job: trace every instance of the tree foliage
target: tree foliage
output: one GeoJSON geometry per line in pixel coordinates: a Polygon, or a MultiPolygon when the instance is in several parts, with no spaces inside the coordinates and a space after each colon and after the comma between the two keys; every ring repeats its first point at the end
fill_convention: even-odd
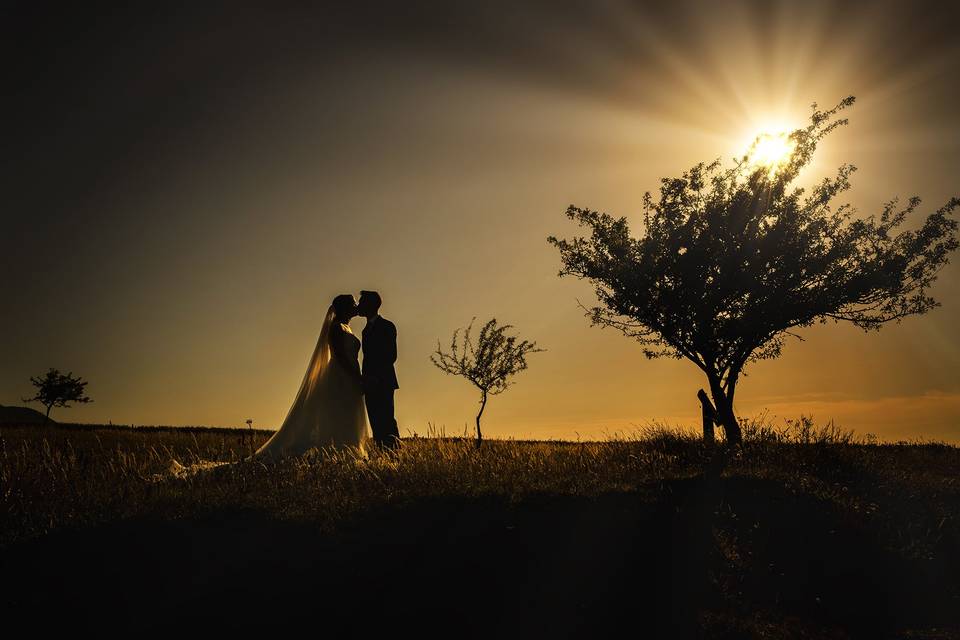
{"type": "Polygon", "coordinates": [[[81,377],[73,377],[72,372],[63,375],[56,368],[50,368],[43,377],[36,376],[29,379],[36,388],[38,393],[32,398],[24,398],[25,403],[37,401],[46,407],[46,416],[49,420],[50,411],[54,407],[70,408],[69,402],[84,403],[93,402],[90,398],[84,395],[84,390],[88,382],[83,381],[81,377]]]}
{"type": "Polygon", "coordinates": [[[438,339],[437,351],[429,357],[433,364],[446,374],[459,376],[468,380],[481,391],[480,410],[476,417],[478,447],[482,440],[480,420],[489,396],[502,393],[513,383],[509,378],[527,368],[526,356],[530,353],[545,351],[534,343],[506,333],[514,326],[507,324],[499,327],[495,318],[488,321],[482,326],[475,343],[471,336],[474,318],[463,331],[462,341],[458,342],[461,329],[455,330],[450,345],[450,353],[443,353],[438,339]]]}
{"type": "Polygon", "coordinates": [[[865,330],[876,330],[885,323],[926,312],[939,305],[928,290],[957,244],[957,222],[950,215],[960,202],[956,197],[929,215],[916,230],[899,230],[921,202],[914,196],[902,207],[896,198],[886,203],[878,214],[858,219],[850,204],[833,205],[835,197],[850,188],[854,165],[842,164],[835,175],[807,190],[792,185],[802,168],[809,164],[822,137],[849,121],[835,117],[854,102],[852,95],[825,112],[813,107],[810,124],[789,134],[793,149],[787,161],[775,171],[751,162],[750,152],[724,169],[719,160],[695,165],[677,178],[662,178],[658,201],[648,192],[643,196],[643,234],[632,238],[626,219],[571,205],[565,214],[591,233],[568,241],[551,236],[547,240],[559,249],[563,267],[558,274],[592,281],[599,304],[586,310],[593,325],[614,327],[641,343],[648,358],[664,356],[689,359],[705,373],[729,441],[741,440],[732,405],[737,382],[747,362],[779,357],[786,337],[815,322],[848,321],[865,330]]]}

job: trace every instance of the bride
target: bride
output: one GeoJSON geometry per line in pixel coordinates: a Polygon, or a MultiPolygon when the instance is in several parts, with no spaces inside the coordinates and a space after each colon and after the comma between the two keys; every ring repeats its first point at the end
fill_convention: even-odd
{"type": "MultiPolygon", "coordinates": [[[[323,451],[344,450],[366,459],[367,418],[362,393],[361,372],[358,359],[361,344],[347,323],[356,315],[357,303],[351,294],[343,294],[335,297],[326,314],[319,337],[299,390],[282,425],[263,445],[243,461],[274,461],[285,457],[298,456],[313,448],[323,451]]],[[[173,475],[184,477],[201,470],[231,464],[227,462],[202,461],[187,467],[173,459],[170,470],[173,475]]]]}
{"type": "Polygon", "coordinates": [[[361,371],[358,359],[361,343],[347,324],[357,314],[357,303],[351,294],[336,296],[327,312],[317,345],[311,358],[298,393],[283,423],[277,432],[253,454],[252,459],[275,458],[300,455],[312,448],[342,449],[350,446],[365,454],[367,423],[362,393],[361,371]]]}

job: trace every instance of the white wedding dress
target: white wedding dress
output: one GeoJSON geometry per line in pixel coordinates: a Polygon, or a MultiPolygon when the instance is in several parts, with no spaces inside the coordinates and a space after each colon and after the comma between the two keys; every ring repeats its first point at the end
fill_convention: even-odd
{"type": "Polygon", "coordinates": [[[355,373],[358,377],[360,370],[358,360],[361,344],[348,325],[339,324],[340,331],[334,331],[334,318],[332,308],[328,313],[315,350],[296,398],[279,430],[253,454],[253,459],[274,458],[300,455],[313,448],[324,448],[328,450],[353,448],[364,454],[368,427],[365,407],[360,384],[333,354],[331,340],[340,338],[343,351],[351,362],[356,364],[355,373]]]}
{"type": "MultiPolygon", "coordinates": [[[[368,457],[366,442],[368,435],[367,417],[360,384],[333,354],[331,341],[338,338],[351,365],[356,362],[355,373],[359,376],[358,360],[361,344],[348,325],[341,323],[336,331],[334,310],[331,306],[325,318],[319,337],[299,390],[280,428],[253,454],[244,458],[243,462],[258,461],[269,462],[288,457],[299,456],[313,449],[323,453],[338,451],[362,458],[368,457]]],[[[202,461],[186,466],[173,459],[169,469],[171,474],[181,478],[193,475],[199,471],[232,464],[218,461],[202,461]]]]}

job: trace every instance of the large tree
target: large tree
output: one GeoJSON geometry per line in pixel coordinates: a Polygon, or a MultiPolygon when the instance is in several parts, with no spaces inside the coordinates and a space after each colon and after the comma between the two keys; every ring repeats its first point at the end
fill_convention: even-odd
{"type": "Polygon", "coordinates": [[[780,165],[758,164],[750,151],[725,169],[718,160],[697,164],[677,178],[663,178],[658,201],[645,193],[642,236],[632,237],[626,219],[571,205],[565,214],[591,233],[568,241],[551,236],[547,240],[560,250],[561,274],[587,279],[594,285],[599,305],[586,309],[593,325],[614,327],[643,344],[647,358],[666,356],[691,360],[706,375],[719,420],[730,443],[741,442],[741,432],[733,407],[737,385],[747,362],[778,357],[787,335],[816,322],[847,321],[867,331],[914,314],[923,314],[940,304],[929,295],[929,288],[957,245],[957,222],[950,215],[960,203],[955,197],[910,230],[898,230],[921,202],[914,196],[902,207],[894,198],[876,215],[860,219],[849,204],[833,205],[834,198],[849,188],[854,166],[847,164],[808,190],[792,185],[802,168],[809,164],[822,137],[848,121],[835,115],[855,102],[852,95],[825,112],[814,106],[809,125],[791,132],[785,141],[792,150],[780,165]]]}

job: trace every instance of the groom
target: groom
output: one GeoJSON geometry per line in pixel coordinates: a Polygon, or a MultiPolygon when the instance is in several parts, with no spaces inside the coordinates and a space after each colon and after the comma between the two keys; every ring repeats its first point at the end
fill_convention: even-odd
{"type": "Polygon", "coordinates": [[[399,433],[394,414],[394,392],[398,387],[394,364],[397,358],[396,327],[392,322],[380,316],[378,312],[381,305],[381,297],[377,292],[363,290],[357,305],[357,313],[368,319],[362,333],[362,345],[363,359],[361,372],[366,408],[374,438],[378,446],[383,449],[393,450],[399,446],[399,433]]]}

